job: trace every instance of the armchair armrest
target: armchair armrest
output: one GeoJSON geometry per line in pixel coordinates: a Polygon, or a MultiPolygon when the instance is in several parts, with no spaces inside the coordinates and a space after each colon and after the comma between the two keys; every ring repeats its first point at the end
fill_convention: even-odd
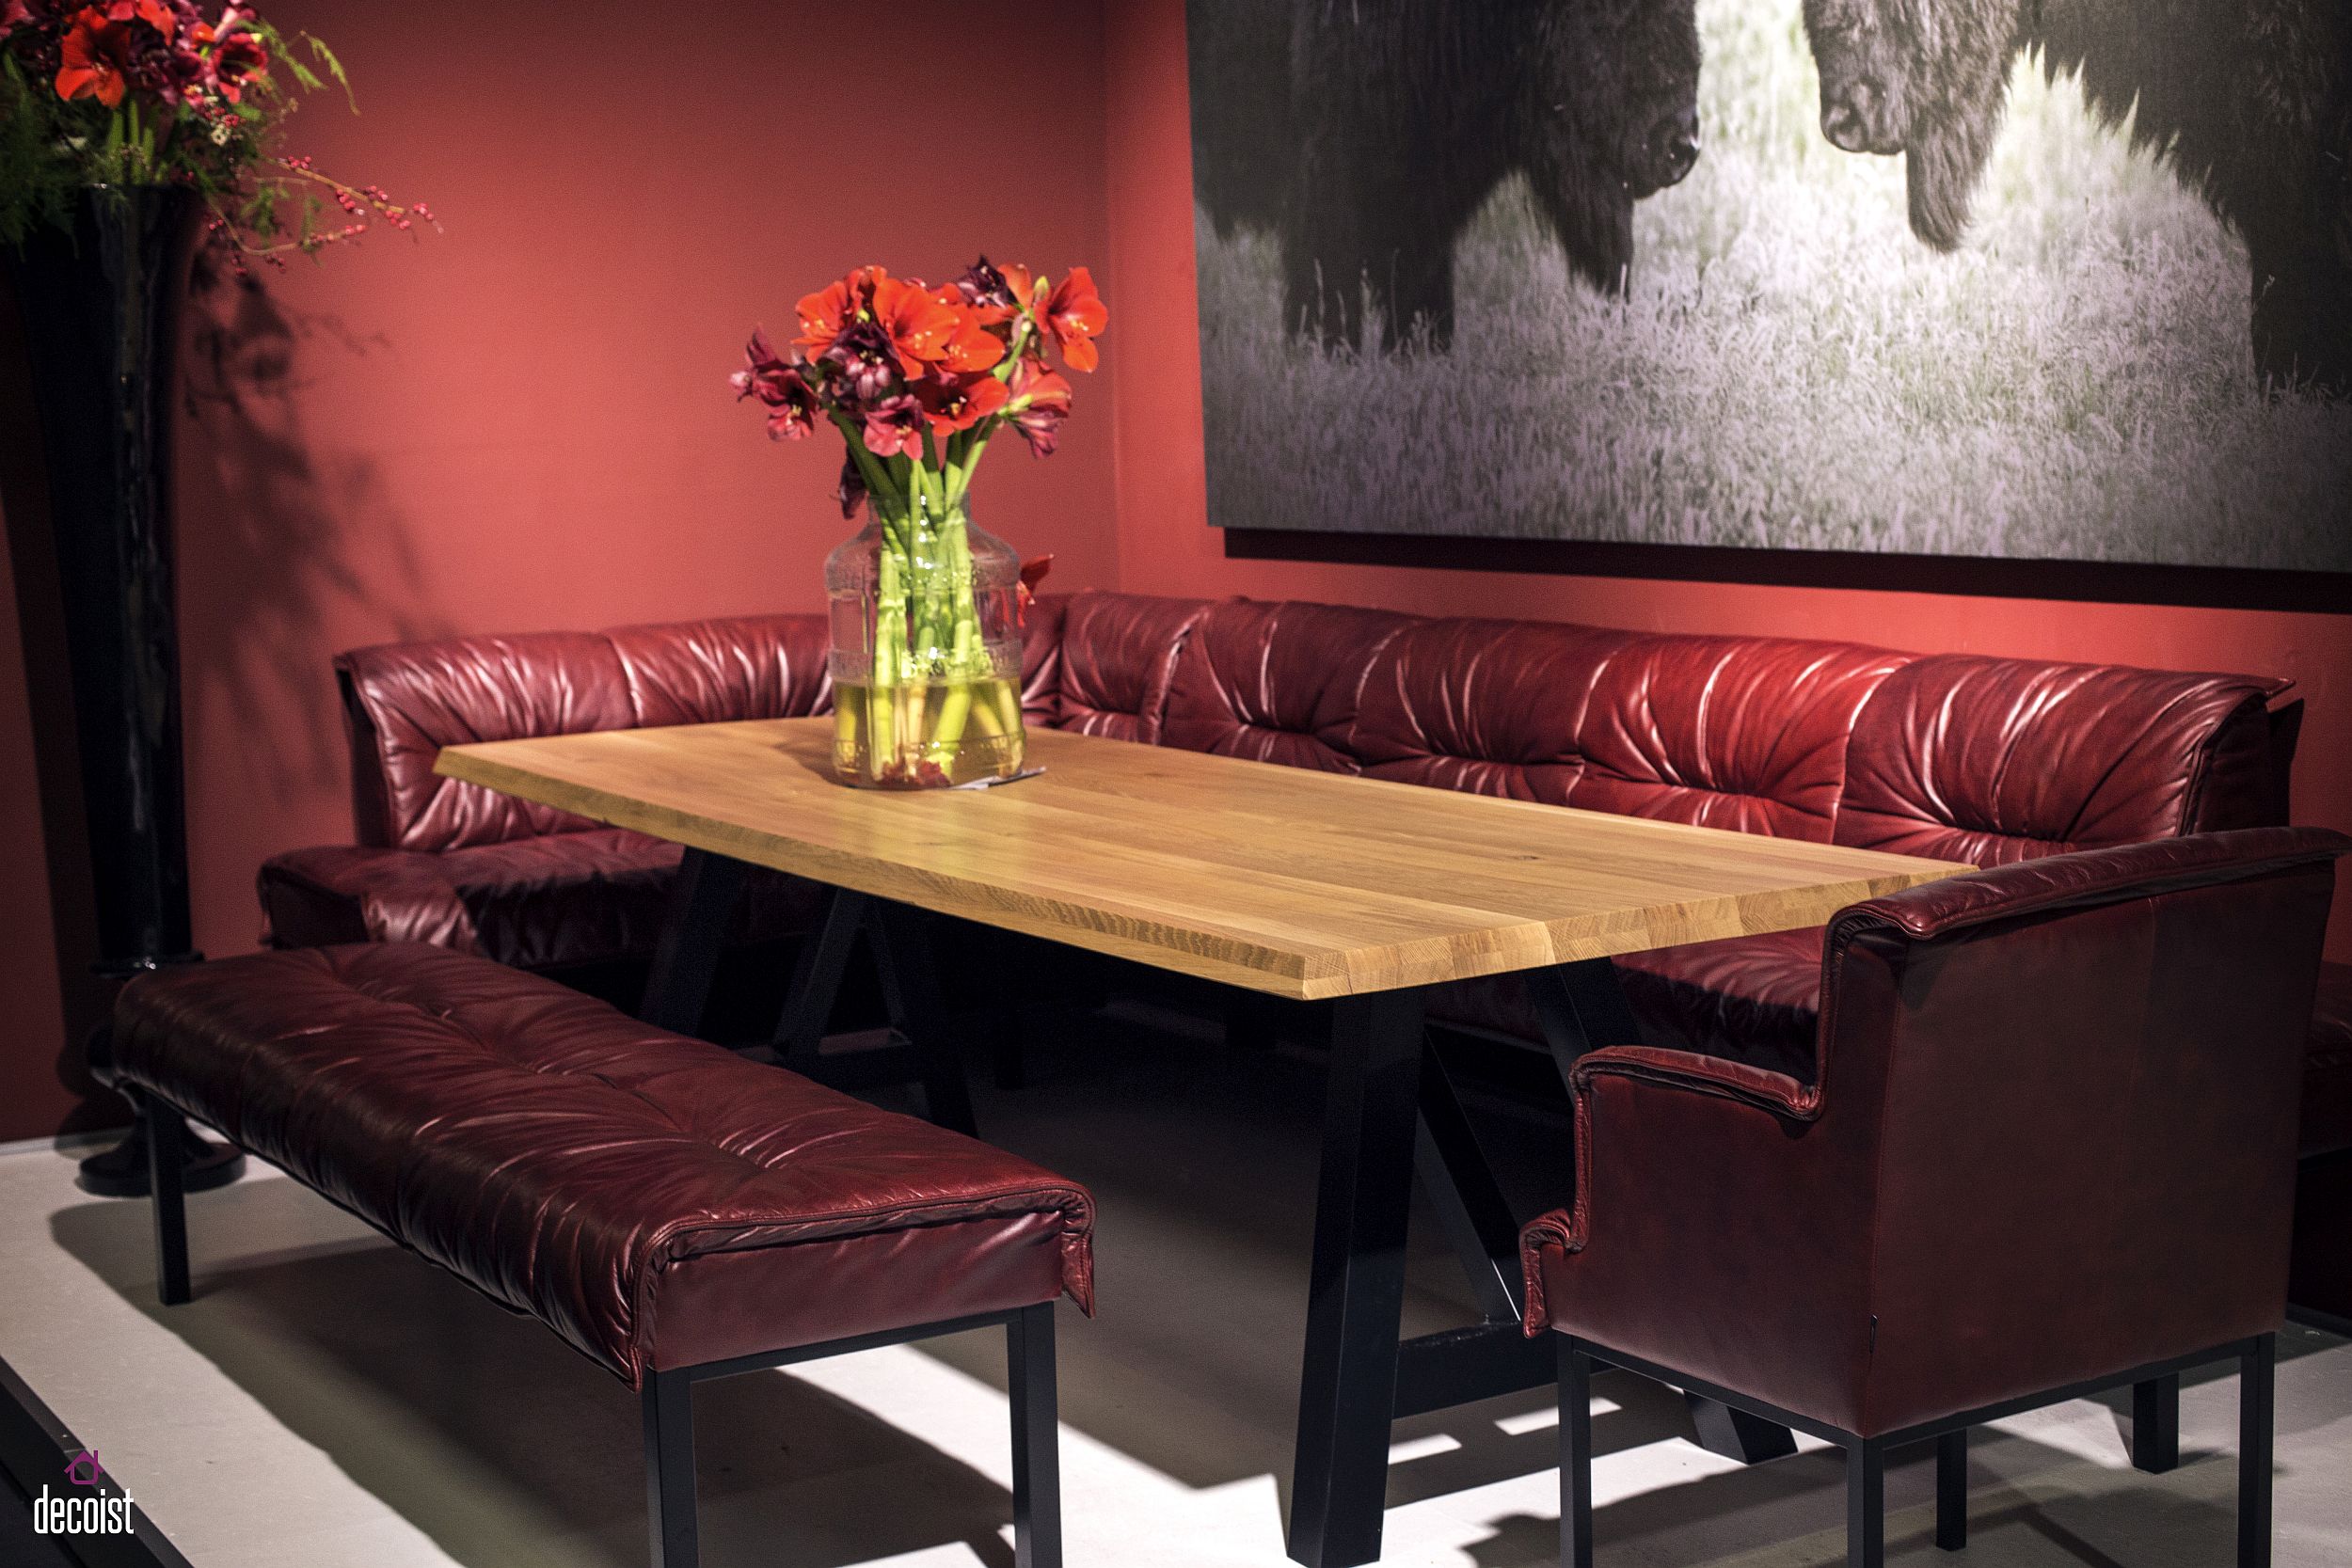
{"type": "Polygon", "coordinates": [[[1578,1060],[1572,1074],[1572,1085],[1581,1101],[1597,1077],[1615,1076],[1662,1087],[1740,1101],[1797,1120],[1811,1120],[1820,1113],[1820,1091],[1786,1074],[1693,1052],[1637,1046],[1620,1046],[1589,1053],[1578,1060]]]}

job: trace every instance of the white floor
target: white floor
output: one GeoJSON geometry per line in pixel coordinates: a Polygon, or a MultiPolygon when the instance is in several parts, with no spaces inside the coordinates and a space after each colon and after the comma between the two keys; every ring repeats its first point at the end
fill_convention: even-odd
{"type": "MultiPolygon", "coordinates": [[[[84,1197],[65,1155],[42,1149],[0,1156],[0,1352],[82,1437],[199,1568],[630,1568],[645,1560],[636,1398],[533,1323],[505,1314],[274,1173],[190,1200],[199,1299],[168,1313],[154,1305],[147,1206],[84,1197]]],[[[1102,1203],[1099,1322],[1061,1315],[1065,1509],[1072,1568],[1279,1568],[1316,1140],[1314,1067],[1115,1029],[1037,1061],[1032,1088],[979,1097],[990,1136],[1094,1185],[1102,1203]]],[[[707,1568],[1010,1567],[1001,1338],[988,1334],[702,1386],[696,1394],[707,1568]]],[[[2128,1468],[2115,1402],[2071,1403],[1980,1433],[1973,1459],[1973,1544],[1955,1559],[1929,1544],[1931,1466],[1920,1454],[1889,1474],[1890,1560],[1994,1568],[2185,1568],[2232,1560],[2235,1385],[2217,1376],[2186,1390],[2182,1469],[2155,1479],[2128,1468]]],[[[1842,1469],[1829,1451],[1744,1470],[1692,1447],[1677,1396],[1622,1373],[1596,1382],[1599,1555],[1609,1568],[1785,1568],[1843,1562],[1842,1469]]],[[[1398,1423],[1384,1562],[1503,1568],[1554,1561],[1557,1510],[1549,1395],[1532,1394],[1398,1423]]],[[[2280,1568],[2344,1568],[2352,1549],[2352,1344],[2291,1329],[2279,1370],[2280,1568]]],[[[1409,1328],[1435,1328],[1460,1316],[1451,1265],[1418,1226],[1409,1328]]],[[[1519,1158],[1557,1150],[1557,1133],[1533,1123],[1502,1130],[1519,1158]]]]}

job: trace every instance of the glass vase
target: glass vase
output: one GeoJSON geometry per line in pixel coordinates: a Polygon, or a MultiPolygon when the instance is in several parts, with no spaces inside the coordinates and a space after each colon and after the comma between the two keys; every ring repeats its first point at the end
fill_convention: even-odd
{"type": "Polygon", "coordinates": [[[1019,559],[1007,544],[972,524],[961,504],[938,508],[925,498],[902,506],[875,497],[863,531],[834,549],[826,561],[837,775],[848,784],[878,788],[946,787],[1020,772],[1025,755],[1020,691],[1019,559]]]}

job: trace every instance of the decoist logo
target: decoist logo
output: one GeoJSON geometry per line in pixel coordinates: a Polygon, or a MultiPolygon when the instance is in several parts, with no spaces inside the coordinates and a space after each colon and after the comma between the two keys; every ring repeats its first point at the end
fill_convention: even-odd
{"type": "Polygon", "coordinates": [[[104,1474],[96,1450],[83,1450],[72,1455],[66,1467],[67,1480],[72,1487],[89,1489],[85,1495],[55,1495],[46,1483],[33,1506],[34,1527],[38,1534],[128,1534],[132,1532],[133,1499],[126,1494],[108,1496],[98,1489],[104,1474]]]}

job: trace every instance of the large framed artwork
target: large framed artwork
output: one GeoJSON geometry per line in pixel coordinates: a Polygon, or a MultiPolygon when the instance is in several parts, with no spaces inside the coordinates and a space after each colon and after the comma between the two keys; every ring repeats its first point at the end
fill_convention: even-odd
{"type": "Polygon", "coordinates": [[[2352,0],[1189,0],[1188,12],[1205,434],[1211,521],[1251,529],[2352,572],[2352,0]]]}

